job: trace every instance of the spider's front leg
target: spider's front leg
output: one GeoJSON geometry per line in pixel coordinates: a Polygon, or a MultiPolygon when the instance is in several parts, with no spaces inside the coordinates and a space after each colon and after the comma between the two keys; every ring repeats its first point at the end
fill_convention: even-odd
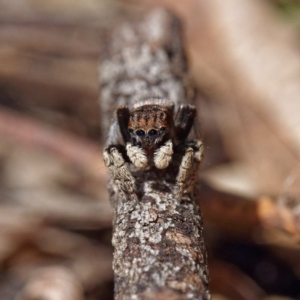
{"type": "Polygon", "coordinates": [[[197,112],[195,106],[189,105],[181,105],[179,108],[174,121],[175,134],[177,141],[184,145],[184,152],[181,163],[179,167],[179,171],[176,179],[177,183],[177,187],[178,199],[181,199],[185,191],[192,191],[196,180],[196,176],[201,162],[203,158],[203,145],[201,141],[197,140],[185,141],[190,133],[195,121],[197,112]]]}
{"type": "Polygon", "coordinates": [[[127,200],[138,200],[135,190],[135,180],[131,173],[123,156],[122,150],[120,146],[110,145],[105,148],[103,155],[105,165],[109,168],[110,173],[117,186],[120,191],[124,193],[127,200]]]}
{"type": "Polygon", "coordinates": [[[203,156],[204,148],[202,143],[199,139],[185,142],[185,154],[184,154],[180,165],[178,174],[176,178],[178,199],[181,200],[184,192],[192,192],[197,178],[197,172],[200,166],[203,156]]]}

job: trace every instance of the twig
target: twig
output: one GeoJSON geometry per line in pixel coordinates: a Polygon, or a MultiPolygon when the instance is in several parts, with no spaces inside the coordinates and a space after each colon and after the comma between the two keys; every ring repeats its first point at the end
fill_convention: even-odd
{"type": "MultiPolygon", "coordinates": [[[[113,266],[115,277],[115,299],[210,299],[208,284],[207,256],[202,231],[202,220],[198,207],[191,196],[185,196],[180,203],[174,192],[175,186],[176,168],[167,168],[164,172],[153,169],[133,173],[139,186],[140,198],[139,202],[127,201],[123,196],[118,194],[114,183],[110,182],[109,190],[115,213],[113,235],[113,244],[115,248],[113,266]]],[[[133,99],[153,95],[165,97],[174,102],[177,107],[179,103],[191,102],[193,90],[188,83],[185,70],[186,68],[177,21],[164,11],[158,10],[147,15],[142,22],[134,21],[129,24],[124,24],[110,34],[106,57],[102,61],[100,68],[102,123],[102,129],[108,129],[113,111],[120,105],[132,103],[133,99]]]]}

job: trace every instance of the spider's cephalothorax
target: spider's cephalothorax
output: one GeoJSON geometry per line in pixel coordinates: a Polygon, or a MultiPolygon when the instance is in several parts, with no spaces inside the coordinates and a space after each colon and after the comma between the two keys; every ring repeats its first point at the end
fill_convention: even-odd
{"type": "Polygon", "coordinates": [[[143,105],[131,111],[128,126],[128,130],[132,143],[133,144],[142,148],[148,153],[150,153],[157,149],[161,144],[171,137],[173,130],[173,112],[168,107],[156,105],[143,105]]]}
{"type": "Polygon", "coordinates": [[[132,110],[124,106],[119,107],[116,112],[116,117],[110,131],[109,145],[104,149],[104,161],[120,190],[126,194],[128,198],[137,199],[135,191],[135,181],[126,163],[126,155],[137,168],[142,169],[153,165],[159,169],[164,169],[168,167],[172,158],[175,149],[185,148],[185,150],[176,179],[178,188],[178,197],[181,198],[183,193],[187,187],[193,187],[195,176],[203,156],[203,147],[201,141],[197,140],[186,141],[186,140],[192,128],[196,114],[196,107],[189,105],[181,105],[174,117],[174,103],[161,99],[148,99],[134,105],[132,110]],[[119,137],[123,138],[121,144],[119,137]],[[176,147],[181,145],[184,147],[176,147]]]}

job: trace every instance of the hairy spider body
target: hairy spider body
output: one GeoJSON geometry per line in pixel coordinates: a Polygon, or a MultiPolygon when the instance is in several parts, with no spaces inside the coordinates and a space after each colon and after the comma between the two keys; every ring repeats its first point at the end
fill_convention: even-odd
{"type": "Polygon", "coordinates": [[[171,135],[170,129],[171,130],[173,126],[169,126],[172,124],[172,113],[167,107],[155,105],[147,104],[148,105],[143,105],[133,110],[130,114],[129,122],[128,126],[128,130],[131,135],[132,141],[144,149],[147,149],[147,152],[152,152],[158,148],[161,143],[165,142],[171,135]]]}
{"type": "Polygon", "coordinates": [[[158,169],[163,169],[167,168],[172,160],[175,149],[183,148],[184,152],[176,179],[179,200],[188,186],[189,191],[193,187],[197,172],[203,156],[203,147],[201,141],[197,140],[187,141],[188,134],[189,135],[195,119],[196,113],[196,107],[189,105],[181,105],[178,110],[174,118],[174,103],[163,99],[154,99],[150,98],[134,105],[131,111],[127,106],[121,106],[116,110],[115,119],[111,128],[108,141],[108,145],[104,151],[104,161],[121,192],[124,192],[128,199],[137,199],[135,191],[135,181],[128,167],[126,160],[140,169],[144,169],[148,167],[154,166],[158,169]]]}

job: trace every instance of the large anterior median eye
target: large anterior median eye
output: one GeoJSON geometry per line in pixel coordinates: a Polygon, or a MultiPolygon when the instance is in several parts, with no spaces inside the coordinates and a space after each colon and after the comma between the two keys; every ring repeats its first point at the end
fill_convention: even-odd
{"type": "Polygon", "coordinates": [[[137,130],[136,133],[137,136],[145,136],[145,131],[141,130],[137,130]]]}
{"type": "Polygon", "coordinates": [[[148,135],[150,136],[154,136],[157,135],[157,130],[153,129],[152,129],[148,131],[148,135]]]}
{"type": "Polygon", "coordinates": [[[128,131],[129,133],[133,133],[135,131],[131,128],[129,128],[128,131]]]}

